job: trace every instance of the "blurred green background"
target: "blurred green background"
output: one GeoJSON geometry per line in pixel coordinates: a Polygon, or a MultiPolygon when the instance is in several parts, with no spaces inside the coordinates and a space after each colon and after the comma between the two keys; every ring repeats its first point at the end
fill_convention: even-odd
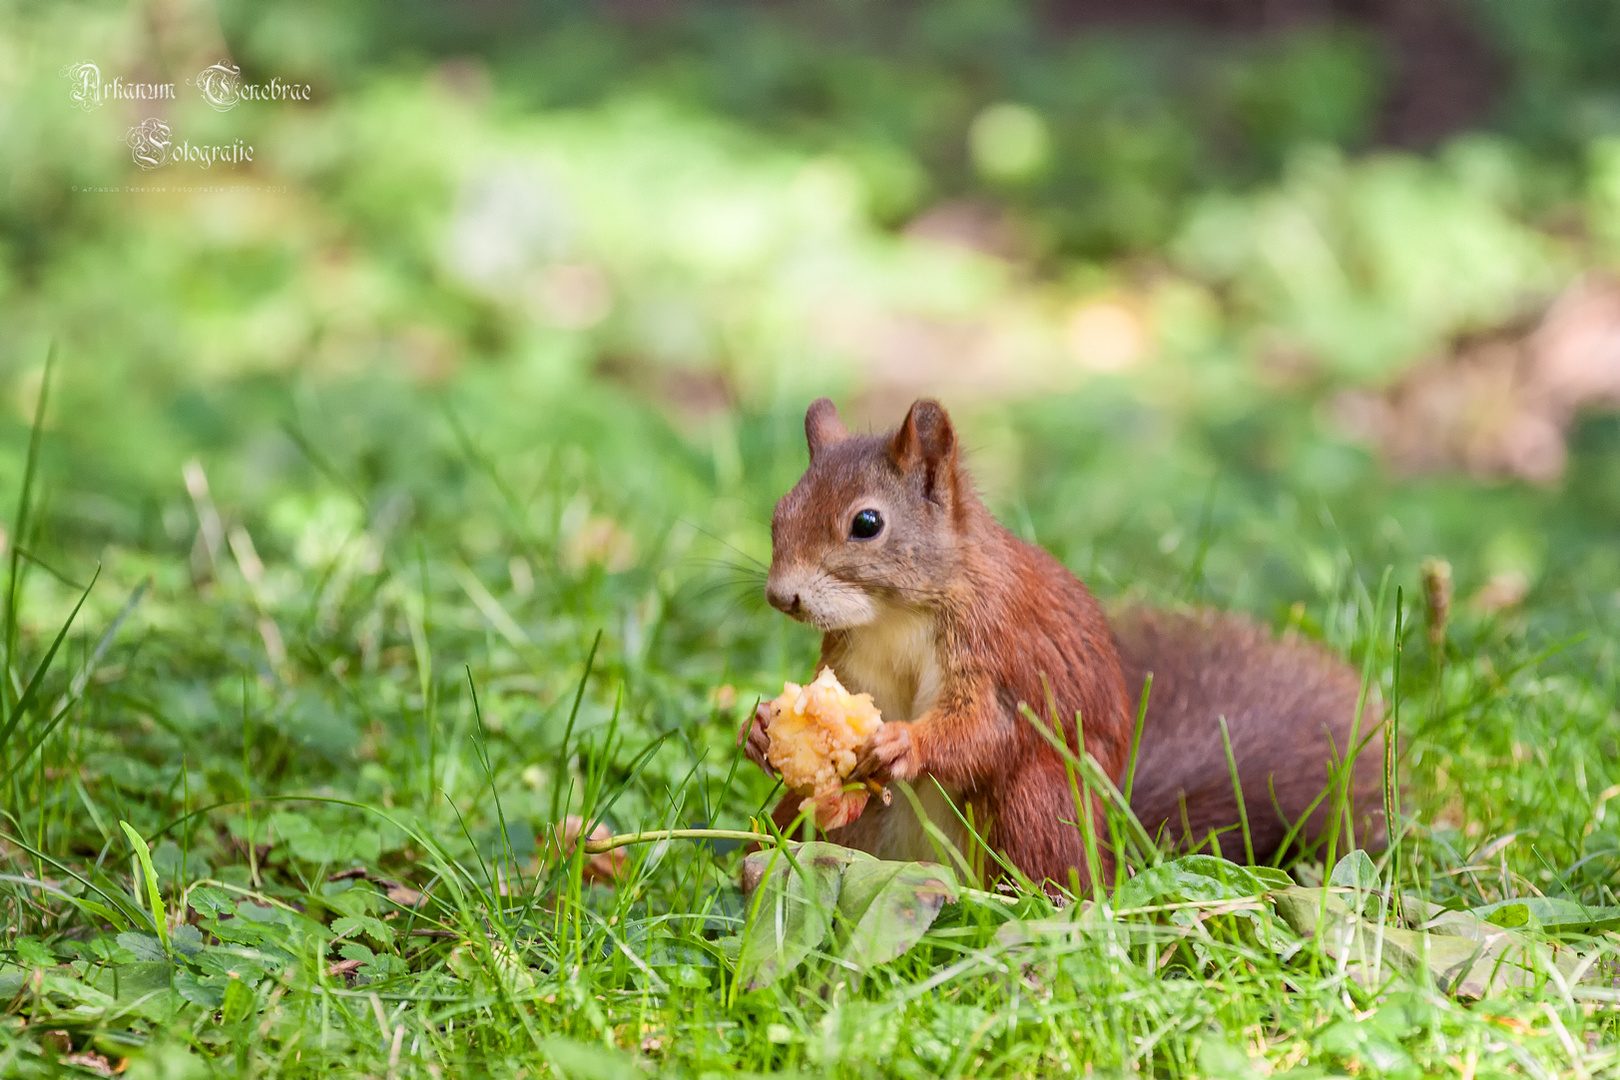
{"type": "MultiPolygon", "coordinates": [[[[911,397],[932,393],[958,410],[991,501],[1101,582],[1173,582],[1193,565],[1210,598],[1264,609],[1301,591],[1275,548],[1321,541],[1372,563],[1436,553],[1456,559],[1465,593],[1498,576],[1585,596],[1585,610],[1613,613],[1620,568],[1614,549],[1620,312],[1605,272],[1620,254],[1620,13],[1602,1],[1270,4],[1233,1],[694,4],[148,2],[5,5],[0,294],[6,441],[22,446],[50,342],[61,351],[48,450],[53,530],[82,550],[189,546],[196,528],[179,468],[194,457],[267,555],[300,543],[318,454],[367,493],[398,489],[420,513],[456,498],[442,466],[453,414],[492,458],[519,463],[578,446],[613,516],[692,521],[761,557],[768,497],[793,476],[795,419],[810,396],[831,392],[863,423],[892,424],[911,397]],[[151,114],[191,142],[252,144],[252,166],[135,168],[123,133],[151,114]],[[312,101],[209,109],[188,79],[226,56],[253,82],[309,83],[312,101]],[[74,108],[63,66],[88,58],[110,79],[175,82],[177,101],[74,108]]],[[[8,454],[2,480],[15,488],[23,456],[8,454]]]]}
{"type": "MultiPolygon", "coordinates": [[[[293,785],[361,772],[366,798],[388,790],[403,765],[374,763],[392,711],[461,693],[464,661],[494,680],[495,711],[518,717],[511,761],[542,759],[590,641],[651,730],[728,746],[726,731],[686,727],[729,679],[745,699],[809,672],[814,636],[764,611],[746,567],[769,556],[768,511],[802,466],[801,413],[813,395],[833,394],[857,424],[886,427],[924,393],[953,407],[984,495],[1012,529],[1051,548],[1103,595],[1236,606],[1347,648],[1366,634],[1371,593],[1387,565],[1412,604],[1421,558],[1455,564],[1455,648],[1488,683],[1503,660],[1558,646],[1544,671],[1578,671],[1597,736],[1611,728],[1620,581],[1620,289],[1609,276],[1620,251],[1620,9],[1599,0],[1261,3],[1242,0],[878,3],[269,3],[142,0],[129,4],[6,2],[0,40],[0,313],[0,491],[15,497],[49,350],[57,349],[41,444],[38,512],[21,538],[23,642],[37,655],[100,564],[80,627],[104,627],[142,579],[154,576],[89,739],[134,792],[186,783],[175,752],[210,738],[231,755],[243,673],[256,671],[274,743],[262,774],[293,785]],[[194,144],[251,144],[252,165],[136,167],[125,132],[151,115],[194,144]],[[312,100],[211,108],[187,80],[227,57],[250,83],[309,83],[312,100]],[[63,68],[87,59],[109,80],[176,83],[177,100],[76,107],[63,68]],[[420,665],[428,641],[443,657],[429,678],[420,665]]],[[[1518,760],[1520,700],[1497,698],[1503,760],[1518,760]]],[[[604,723],[616,692],[605,674],[586,711],[604,723]]]]}

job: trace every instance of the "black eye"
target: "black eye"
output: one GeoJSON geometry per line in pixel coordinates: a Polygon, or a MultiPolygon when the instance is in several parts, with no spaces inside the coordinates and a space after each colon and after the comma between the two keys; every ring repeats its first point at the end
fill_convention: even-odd
{"type": "Polygon", "coordinates": [[[884,522],[881,514],[876,509],[863,509],[854,516],[851,524],[850,535],[853,539],[862,540],[874,538],[881,532],[884,522]]]}

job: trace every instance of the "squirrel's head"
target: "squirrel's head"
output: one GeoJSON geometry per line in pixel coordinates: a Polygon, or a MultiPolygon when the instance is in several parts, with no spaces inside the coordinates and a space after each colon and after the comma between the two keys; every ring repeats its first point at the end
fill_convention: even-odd
{"type": "Polygon", "coordinates": [[[875,621],[885,603],[926,609],[943,597],[956,573],[974,495],[959,463],[956,437],[947,411],[934,400],[917,400],[896,432],[878,436],[852,435],[845,429],[832,402],[824,398],[812,403],[804,419],[811,463],[800,481],[777,503],[772,521],[772,561],[765,590],[769,603],[786,614],[826,630],[848,629],[875,621]]]}

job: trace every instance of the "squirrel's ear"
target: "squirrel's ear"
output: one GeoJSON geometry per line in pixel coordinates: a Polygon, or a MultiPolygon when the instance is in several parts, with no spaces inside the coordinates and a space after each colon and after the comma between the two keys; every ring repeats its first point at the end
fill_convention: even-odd
{"type": "Polygon", "coordinates": [[[957,442],[950,418],[943,406],[931,399],[920,399],[913,404],[901,426],[891,439],[890,454],[902,471],[909,472],[920,467],[924,472],[924,494],[931,501],[940,503],[942,492],[949,491],[954,498],[956,487],[957,442]]]}
{"type": "Polygon", "coordinates": [[[807,411],[805,419],[805,429],[810,459],[814,460],[823,448],[846,438],[848,433],[839,417],[836,407],[830,399],[823,397],[813,402],[807,411]]]}

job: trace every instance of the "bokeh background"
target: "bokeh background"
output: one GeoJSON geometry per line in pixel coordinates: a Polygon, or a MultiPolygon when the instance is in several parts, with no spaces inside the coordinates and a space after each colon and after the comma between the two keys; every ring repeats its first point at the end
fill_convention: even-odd
{"type": "MultiPolygon", "coordinates": [[[[150,674],[150,691],[106,701],[84,749],[132,791],[176,790],[186,747],[239,739],[243,672],[258,673],[267,743],[262,775],[294,784],[329,776],[385,795],[404,766],[376,764],[394,709],[461,692],[464,659],[492,678],[496,721],[515,725],[514,759],[544,756],[593,635],[638,717],[665,734],[808,670],[815,638],[764,610],[747,568],[769,557],[768,510],[803,465],[800,416],[812,396],[832,394],[855,424],[886,427],[923,393],[954,409],[984,495],[1012,529],[1052,549],[1105,596],[1234,606],[1349,649],[1365,631],[1385,567],[1415,620],[1419,561],[1438,556],[1454,566],[1454,647],[1473,678],[1495,681],[1490,642],[1578,675],[1586,704],[1513,735],[1539,691],[1494,699],[1503,763],[1570,723],[1611,730],[1620,561],[1620,9],[1604,0],[1153,0],[712,3],[252,2],[10,3],[0,24],[0,441],[0,488],[15,494],[51,348],[36,510],[21,538],[23,635],[42,648],[99,564],[82,626],[105,627],[143,579],[154,582],[123,634],[139,645],[107,680],[150,674]],[[125,133],[150,115],[193,142],[252,145],[252,165],[136,167],[125,133]],[[75,108],[62,68],[87,59],[126,81],[177,83],[177,100],[75,108]],[[228,58],[250,83],[309,83],[312,100],[210,108],[186,80],[228,58]],[[355,705],[357,675],[376,679],[373,705],[355,705]],[[426,642],[449,657],[421,674],[426,642]]],[[[616,694],[605,681],[585,704],[588,723],[606,723],[616,694]]]]}
{"type": "MultiPolygon", "coordinates": [[[[863,422],[889,425],[914,395],[935,394],[961,411],[988,495],[1026,500],[1057,525],[1047,540],[1114,573],[1184,551],[1204,498],[1217,536],[1225,507],[1256,498],[1283,535],[1342,500],[1409,499],[1372,535],[1459,559],[1465,592],[1500,577],[1497,601],[1560,577],[1597,594],[1617,577],[1612,546],[1575,543],[1616,525],[1613,408],[1620,403],[1620,291],[1605,273],[1620,253],[1620,13],[1600,0],[1268,3],[1256,0],[756,4],[150,3],[6,5],[0,269],[8,439],[21,445],[50,341],[61,350],[53,451],[73,481],[54,509],[83,534],[112,540],[173,534],[183,460],[249,446],[220,485],[266,491],[306,464],[287,426],[412,484],[405,460],[444,438],[445,406],[507,456],[580,423],[618,429],[613,458],[592,452],[625,513],[688,512],[653,460],[679,450],[705,460],[718,489],[698,514],[718,533],[758,527],[724,504],[724,485],[756,462],[743,429],[786,441],[806,400],[830,392],[863,422]],[[135,168],[123,132],[152,114],[192,141],[252,144],[252,166],[135,168]],[[85,58],[128,80],[176,82],[179,100],[75,110],[59,68],[85,58]],[[312,101],[211,110],[186,80],[226,58],[250,81],[310,83],[312,101]],[[1481,528],[1479,506],[1513,507],[1481,528]],[[170,191],[89,191],[135,183],[170,191]],[[1305,501],[1271,507],[1283,487],[1305,501]]],[[[1212,547],[1207,567],[1224,598],[1266,598],[1256,564],[1212,547]]],[[[264,543],[294,543],[297,526],[266,522],[264,543]]]]}

